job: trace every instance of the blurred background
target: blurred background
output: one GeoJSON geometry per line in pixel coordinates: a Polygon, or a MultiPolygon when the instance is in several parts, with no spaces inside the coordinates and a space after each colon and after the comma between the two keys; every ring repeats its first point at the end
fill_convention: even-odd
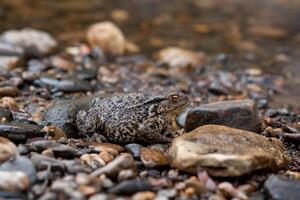
{"type": "Polygon", "coordinates": [[[174,45],[199,51],[215,56],[226,61],[222,68],[228,70],[236,70],[240,68],[259,68],[268,73],[284,76],[288,80],[284,89],[276,99],[277,103],[299,106],[300,98],[300,50],[299,46],[300,42],[300,0],[254,0],[250,1],[242,0],[175,0],[171,1],[149,0],[64,0],[0,0],[0,31],[29,27],[43,30],[51,33],[59,40],[62,47],[85,39],[86,29],[95,22],[106,20],[112,21],[118,25],[129,40],[135,42],[141,48],[141,52],[150,56],[156,51],[166,46],[174,45]]]}

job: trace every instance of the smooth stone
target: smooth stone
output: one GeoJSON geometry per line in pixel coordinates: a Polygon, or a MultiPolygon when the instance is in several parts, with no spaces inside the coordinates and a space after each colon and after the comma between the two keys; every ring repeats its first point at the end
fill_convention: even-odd
{"type": "Polygon", "coordinates": [[[2,163],[6,161],[12,157],[16,156],[17,154],[17,149],[14,143],[13,143],[9,140],[5,138],[1,137],[0,138],[0,163],[2,163]]]}
{"type": "Polygon", "coordinates": [[[117,177],[118,173],[122,170],[127,169],[131,169],[134,171],[136,171],[136,167],[132,155],[127,153],[124,153],[122,154],[114,159],[114,160],[103,167],[94,171],[91,175],[92,176],[98,176],[102,174],[104,174],[110,177],[117,177]]]}
{"type": "Polygon", "coordinates": [[[17,87],[11,86],[2,86],[4,87],[0,87],[0,97],[6,97],[4,96],[14,97],[18,95],[19,91],[17,87]]]}
{"type": "Polygon", "coordinates": [[[96,151],[100,153],[104,151],[105,151],[113,155],[113,156],[117,156],[118,155],[125,150],[124,149],[122,146],[116,144],[108,143],[101,143],[95,142],[90,145],[94,151],[96,151]]]}
{"type": "Polygon", "coordinates": [[[108,191],[111,193],[112,193],[120,195],[131,195],[137,192],[144,191],[151,191],[153,188],[153,186],[148,183],[144,181],[138,180],[127,180],[120,183],[113,188],[108,191]]]}
{"type": "Polygon", "coordinates": [[[8,44],[0,42],[0,69],[5,70],[10,70],[16,68],[18,64],[19,64],[21,60],[23,55],[23,51],[21,48],[8,44]]]}
{"type": "Polygon", "coordinates": [[[78,135],[78,131],[76,125],[76,121],[75,123],[77,113],[81,110],[87,110],[90,106],[91,101],[92,97],[82,97],[82,98],[67,100],[62,100],[54,102],[51,106],[47,108],[43,114],[42,119],[43,122],[52,124],[60,128],[64,131],[68,137],[77,137],[78,135]]]}
{"type": "Polygon", "coordinates": [[[89,44],[93,47],[98,47],[102,49],[105,53],[115,55],[120,55],[124,54],[126,46],[126,40],[122,32],[116,25],[111,22],[107,21],[103,21],[105,22],[100,22],[92,25],[88,28],[87,33],[87,40],[89,44]]]}
{"type": "Polygon", "coordinates": [[[58,79],[50,77],[41,77],[36,83],[43,85],[45,85],[51,88],[55,91],[60,91],[68,93],[77,92],[85,92],[93,90],[93,86],[87,81],[76,79],[75,78],[71,79],[72,78],[66,79],[58,79]]]}
{"type": "Polygon", "coordinates": [[[28,177],[31,185],[32,184],[36,181],[36,170],[34,165],[32,161],[28,158],[24,156],[17,156],[13,159],[11,159],[5,162],[1,165],[0,166],[0,171],[19,171],[24,172],[28,177]]]}
{"type": "Polygon", "coordinates": [[[47,149],[51,149],[53,152],[55,156],[57,156],[67,158],[72,158],[81,156],[82,154],[79,150],[71,146],[63,144],[48,140],[39,140],[30,143],[29,146],[32,151],[36,151],[40,152],[45,150],[47,149]]]}
{"type": "Polygon", "coordinates": [[[185,130],[190,131],[194,129],[203,125],[210,124],[215,124],[227,126],[234,128],[250,131],[256,132],[259,128],[259,119],[258,114],[257,107],[254,101],[248,99],[244,100],[237,100],[216,102],[199,106],[190,110],[187,114],[185,122],[185,130]]]}
{"type": "Polygon", "coordinates": [[[48,166],[51,166],[51,170],[54,171],[59,171],[64,172],[66,168],[65,164],[60,160],[46,156],[34,153],[30,158],[33,163],[35,166],[37,170],[42,170],[47,169],[48,166]]]}
{"type": "Polygon", "coordinates": [[[150,168],[162,166],[168,165],[168,160],[164,154],[159,150],[155,149],[142,148],[141,150],[140,157],[142,162],[146,167],[150,168]]]}
{"type": "Polygon", "coordinates": [[[294,180],[279,176],[275,175],[270,175],[264,184],[264,189],[270,197],[274,200],[299,200],[300,194],[300,180],[294,180]]]}
{"type": "Polygon", "coordinates": [[[57,47],[57,43],[54,38],[51,37],[51,35],[45,32],[37,30],[30,28],[23,28],[25,29],[17,30],[9,30],[5,32],[1,35],[0,40],[1,41],[5,43],[10,44],[23,49],[26,55],[40,57],[49,54],[53,49],[57,47]]]}
{"type": "Polygon", "coordinates": [[[23,123],[13,122],[5,123],[7,122],[3,122],[1,123],[0,124],[0,136],[2,136],[10,139],[10,140],[19,142],[22,141],[26,141],[26,139],[36,137],[42,137],[47,133],[41,129],[43,127],[35,124],[23,123]]]}
{"type": "Polygon", "coordinates": [[[29,185],[29,180],[27,175],[24,172],[20,171],[0,171],[0,189],[1,191],[18,192],[22,192],[28,190],[30,183],[29,185]]]}
{"type": "Polygon", "coordinates": [[[128,144],[124,146],[126,150],[132,154],[134,158],[139,158],[140,156],[140,152],[143,147],[142,145],[135,143],[130,143],[132,144],[128,144]]]}
{"type": "Polygon", "coordinates": [[[155,197],[156,196],[154,192],[149,191],[145,191],[143,192],[139,192],[135,193],[132,197],[132,200],[153,200],[155,197]]]}
{"type": "Polygon", "coordinates": [[[4,117],[5,121],[8,121],[9,122],[13,120],[13,116],[10,110],[6,108],[2,107],[0,107],[0,121],[1,119],[1,122],[4,117]]]}
{"type": "Polygon", "coordinates": [[[0,69],[3,70],[8,70],[15,69],[18,65],[20,62],[20,57],[16,56],[6,56],[0,55],[0,69]]]}
{"type": "Polygon", "coordinates": [[[83,162],[88,164],[92,169],[97,169],[102,167],[105,166],[105,161],[98,155],[100,154],[83,154],[80,158],[83,162]]]}
{"type": "Polygon", "coordinates": [[[210,175],[223,177],[240,176],[259,169],[277,170],[286,166],[290,160],[284,149],[283,143],[279,140],[274,138],[268,138],[252,132],[241,130],[219,125],[204,125],[188,133],[182,135],[174,139],[170,148],[169,153],[173,160],[173,166],[183,171],[195,173],[198,166],[207,170],[210,175]]]}
{"type": "Polygon", "coordinates": [[[159,51],[156,55],[157,58],[159,62],[164,63],[170,66],[175,68],[182,67],[193,66],[191,67],[199,66],[204,63],[204,55],[201,53],[195,52],[185,49],[177,47],[168,47],[159,51]]]}

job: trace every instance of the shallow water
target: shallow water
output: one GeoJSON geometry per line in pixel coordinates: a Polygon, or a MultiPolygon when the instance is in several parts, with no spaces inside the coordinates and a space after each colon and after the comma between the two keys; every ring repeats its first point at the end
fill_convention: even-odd
{"type": "Polygon", "coordinates": [[[87,27],[96,22],[106,20],[114,21],[124,32],[128,39],[138,44],[144,52],[150,55],[155,51],[165,46],[176,45],[204,52],[210,55],[222,53],[227,53],[229,57],[228,63],[221,67],[230,70],[235,70],[246,67],[255,67],[260,68],[269,73],[281,75],[288,79],[285,90],[281,92],[274,102],[281,105],[292,105],[300,107],[300,82],[299,78],[300,72],[300,51],[297,49],[300,43],[300,1],[294,0],[267,0],[263,1],[227,0],[220,1],[216,0],[192,0],[188,1],[180,0],[167,1],[151,0],[112,0],[108,1],[102,0],[44,0],[40,1],[32,0],[0,0],[0,31],[25,27],[31,27],[44,30],[53,34],[60,40],[62,45],[84,40],[87,27]],[[250,28],[259,26],[264,27],[275,27],[286,33],[284,37],[265,36],[261,37],[251,33],[250,28]],[[287,56],[289,61],[281,62],[274,61],[280,55],[287,56]],[[121,9],[121,17],[119,12],[115,9],[121,9]]]}

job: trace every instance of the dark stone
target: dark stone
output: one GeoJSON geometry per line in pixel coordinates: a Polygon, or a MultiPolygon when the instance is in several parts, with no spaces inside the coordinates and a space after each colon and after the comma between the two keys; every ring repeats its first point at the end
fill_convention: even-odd
{"type": "Polygon", "coordinates": [[[139,158],[140,156],[140,151],[142,147],[143,149],[143,146],[139,144],[135,143],[130,143],[132,144],[128,144],[124,146],[126,150],[132,154],[134,158],[139,158]]]}
{"type": "Polygon", "coordinates": [[[31,150],[40,152],[47,149],[51,149],[53,151],[54,155],[58,157],[71,158],[77,157],[82,155],[82,154],[79,150],[68,145],[61,144],[53,141],[45,140],[38,140],[40,141],[35,141],[30,143],[29,146],[31,150]]]}
{"type": "Polygon", "coordinates": [[[29,138],[38,137],[44,137],[46,133],[46,132],[42,130],[43,126],[40,126],[36,124],[24,123],[13,122],[7,123],[3,122],[1,123],[0,124],[0,136],[2,136],[8,138],[13,141],[17,142],[21,142],[25,141],[29,138]]]}
{"type": "Polygon", "coordinates": [[[11,121],[13,120],[13,116],[10,110],[6,108],[2,107],[0,107],[0,119],[1,121],[4,117],[6,120],[7,121],[11,121]]]}
{"type": "Polygon", "coordinates": [[[7,161],[0,166],[0,171],[21,171],[25,173],[28,177],[31,184],[33,184],[36,180],[36,170],[34,165],[32,161],[26,157],[24,156],[18,156],[13,159],[7,161]]]}
{"type": "Polygon", "coordinates": [[[75,79],[62,79],[62,80],[51,77],[42,77],[38,80],[40,81],[34,81],[39,85],[43,85],[47,86],[55,91],[60,91],[68,93],[77,92],[85,92],[93,90],[93,86],[88,82],[83,80],[75,79]]]}
{"type": "Polygon", "coordinates": [[[136,180],[127,180],[120,183],[113,188],[108,191],[111,193],[112,193],[120,195],[131,195],[137,192],[142,191],[151,191],[153,188],[153,186],[148,183],[144,181],[136,180]]]}
{"type": "Polygon", "coordinates": [[[280,176],[272,175],[266,180],[266,181],[264,185],[265,192],[270,196],[272,200],[299,200],[300,196],[300,181],[298,180],[294,180],[285,178],[280,176]]]}
{"type": "Polygon", "coordinates": [[[186,117],[185,128],[186,131],[190,131],[194,129],[203,125],[210,124],[224,125],[227,126],[239,129],[256,132],[259,130],[259,120],[257,108],[255,102],[251,100],[248,99],[244,100],[240,100],[226,101],[216,102],[199,106],[189,111],[186,117]]]}
{"type": "Polygon", "coordinates": [[[65,164],[60,160],[55,159],[50,157],[38,154],[33,154],[30,159],[31,159],[34,164],[36,168],[36,169],[41,170],[47,169],[48,166],[51,166],[51,170],[53,171],[57,171],[64,172],[66,168],[65,164]]]}

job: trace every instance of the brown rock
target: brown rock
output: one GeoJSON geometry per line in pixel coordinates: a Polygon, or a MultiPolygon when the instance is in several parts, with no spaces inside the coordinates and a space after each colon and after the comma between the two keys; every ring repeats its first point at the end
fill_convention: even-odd
{"type": "Polygon", "coordinates": [[[246,31],[253,36],[258,37],[264,37],[274,39],[281,39],[286,38],[288,34],[287,33],[285,30],[277,27],[267,26],[252,26],[246,31]]]}
{"type": "Polygon", "coordinates": [[[0,87],[0,97],[9,96],[14,97],[15,95],[16,97],[19,91],[16,87],[6,86],[2,87],[0,87]]]}
{"type": "Polygon", "coordinates": [[[99,155],[105,162],[106,163],[111,162],[114,158],[114,156],[110,153],[106,151],[102,151],[99,155]]]}
{"type": "Polygon", "coordinates": [[[2,191],[19,192],[26,191],[29,187],[29,180],[27,176],[24,172],[18,171],[0,171],[0,190],[2,191]]]}
{"type": "Polygon", "coordinates": [[[289,160],[289,156],[285,153],[283,145],[280,140],[273,138],[267,138],[252,132],[231,128],[219,125],[205,125],[174,139],[169,152],[174,161],[172,165],[183,171],[195,173],[197,167],[201,167],[207,170],[210,175],[223,177],[238,176],[249,173],[255,170],[262,169],[277,170],[286,166],[289,160]]]}
{"type": "Polygon", "coordinates": [[[105,151],[109,152],[110,153],[114,156],[116,156],[120,153],[124,151],[124,148],[121,146],[116,144],[108,143],[96,143],[96,142],[91,145],[93,149],[100,152],[105,151]]]}
{"type": "Polygon", "coordinates": [[[9,140],[3,137],[0,137],[0,163],[2,163],[9,159],[10,158],[14,156],[16,156],[17,152],[17,150],[15,144],[13,143],[9,140]]]}
{"type": "Polygon", "coordinates": [[[156,56],[159,61],[168,65],[175,68],[180,67],[195,66],[203,64],[204,56],[202,53],[198,53],[188,50],[177,47],[170,47],[160,50],[156,55],[156,56]]]}
{"type": "Polygon", "coordinates": [[[190,131],[194,129],[203,125],[210,124],[214,124],[223,125],[239,129],[256,132],[259,128],[259,119],[258,114],[257,107],[254,101],[249,99],[243,100],[237,100],[216,102],[199,106],[195,108],[188,111],[185,122],[185,130],[190,131]]]}
{"type": "Polygon", "coordinates": [[[142,161],[145,166],[150,168],[155,167],[166,165],[168,164],[168,160],[167,159],[162,152],[156,149],[154,149],[142,148],[140,154],[141,161],[142,161]]]}
{"type": "Polygon", "coordinates": [[[0,101],[1,106],[8,108],[12,110],[18,110],[18,106],[14,98],[10,97],[2,97],[0,101]]]}
{"type": "Polygon", "coordinates": [[[104,52],[113,54],[114,55],[121,55],[125,52],[126,41],[124,36],[120,29],[114,24],[112,22],[106,21],[105,22],[101,22],[91,25],[87,31],[87,40],[92,47],[100,47],[104,52]]]}
{"type": "Polygon", "coordinates": [[[3,70],[10,70],[16,68],[18,64],[20,61],[20,57],[16,56],[4,56],[0,55],[0,69],[3,70]]]}
{"type": "Polygon", "coordinates": [[[97,168],[105,166],[105,161],[97,154],[84,154],[79,158],[93,168],[97,168]]]}

